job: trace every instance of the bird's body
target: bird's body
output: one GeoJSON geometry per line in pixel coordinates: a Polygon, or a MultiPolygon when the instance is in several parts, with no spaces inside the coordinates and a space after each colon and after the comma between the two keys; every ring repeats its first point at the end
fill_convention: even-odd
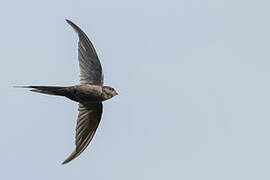
{"type": "Polygon", "coordinates": [[[31,88],[31,91],[45,94],[63,96],[68,98],[79,103],[79,112],[77,121],[76,134],[76,141],[75,139],[76,149],[72,153],[63,163],[64,164],[72,160],[78,156],[88,145],[92,139],[96,131],[98,126],[101,119],[102,111],[103,107],[102,102],[118,94],[114,89],[108,86],[103,86],[103,73],[101,65],[95,50],[92,44],[86,35],[79,27],[69,20],[66,20],[78,34],[79,38],[78,51],[80,71],[80,81],[77,85],[65,87],[55,86],[19,86],[25,88],[31,88]]]}
{"type": "Polygon", "coordinates": [[[106,86],[102,86],[86,84],[80,84],[78,85],[65,87],[53,86],[21,86],[19,87],[26,88],[32,88],[32,90],[30,91],[46,94],[53,95],[64,96],[72,100],[80,103],[85,104],[100,102],[107,100],[111,98],[115,95],[117,95],[109,89],[113,89],[110,87],[106,86]]]}

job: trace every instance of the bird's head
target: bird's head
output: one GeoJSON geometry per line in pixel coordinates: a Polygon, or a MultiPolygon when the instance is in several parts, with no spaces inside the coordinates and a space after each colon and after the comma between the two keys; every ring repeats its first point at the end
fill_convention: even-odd
{"type": "Polygon", "coordinates": [[[107,86],[103,86],[102,91],[103,98],[106,100],[111,98],[117,95],[118,95],[118,94],[114,88],[107,86]]]}

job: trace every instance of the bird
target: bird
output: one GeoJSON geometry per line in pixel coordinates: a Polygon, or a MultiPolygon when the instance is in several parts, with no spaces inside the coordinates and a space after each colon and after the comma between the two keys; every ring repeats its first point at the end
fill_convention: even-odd
{"type": "Polygon", "coordinates": [[[116,90],[109,86],[104,86],[104,76],[101,64],[95,49],[91,42],[87,36],[80,27],[73,23],[71,20],[65,19],[68,24],[74,29],[77,34],[79,38],[78,45],[78,55],[80,74],[79,82],[76,85],[63,87],[64,86],[16,86],[14,87],[26,88],[30,88],[30,92],[31,91],[44,94],[52,95],[63,96],[73,101],[78,102],[78,112],[77,123],[76,127],[75,144],[76,148],[61,164],[65,164],[71,161],[80,155],[86,148],[92,140],[100,122],[103,110],[103,101],[110,99],[118,94],[116,90]]]}

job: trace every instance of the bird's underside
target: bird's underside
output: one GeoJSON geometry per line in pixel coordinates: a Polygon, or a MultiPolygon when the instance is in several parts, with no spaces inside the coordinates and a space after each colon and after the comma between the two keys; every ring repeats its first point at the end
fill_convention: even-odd
{"type": "Polygon", "coordinates": [[[91,141],[96,131],[101,119],[103,106],[102,101],[109,99],[118,94],[113,88],[107,86],[103,86],[103,73],[101,65],[95,50],[92,44],[86,35],[79,27],[69,20],[66,20],[69,25],[76,31],[79,37],[78,48],[78,55],[80,71],[80,81],[78,85],[68,87],[52,86],[20,86],[26,88],[31,88],[31,92],[32,91],[45,94],[53,95],[64,96],[70,99],[79,103],[79,107],[78,110],[79,112],[77,120],[76,133],[75,143],[76,147],[74,151],[70,155],[62,164],[68,163],[82,153],[91,141]]]}

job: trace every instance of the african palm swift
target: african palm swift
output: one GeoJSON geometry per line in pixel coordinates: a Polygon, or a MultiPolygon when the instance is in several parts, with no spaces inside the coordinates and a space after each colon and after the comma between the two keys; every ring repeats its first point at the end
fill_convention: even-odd
{"type": "Polygon", "coordinates": [[[75,30],[79,37],[78,48],[78,55],[80,71],[80,79],[78,84],[73,86],[66,87],[52,86],[20,86],[26,88],[31,88],[31,91],[41,93],[52,95],[64,96],[70,99],[79,103],[79,112],[77,120],[76,132],[76,136],[75,140],[76,148],[70,155],[62,164],[68,163],[82,153],[88,145],[92,139],[96,131],[101,119],[103,106],[102,107],[102,102],[111,98],[118,94],[112,87],[107,86],[103,86],[103,80],[104,78],[102,68],[99,59],[95,50],[92,44],[87,36],[79,27],[69,20],[66,20],[69,25],[75,30]]]}

